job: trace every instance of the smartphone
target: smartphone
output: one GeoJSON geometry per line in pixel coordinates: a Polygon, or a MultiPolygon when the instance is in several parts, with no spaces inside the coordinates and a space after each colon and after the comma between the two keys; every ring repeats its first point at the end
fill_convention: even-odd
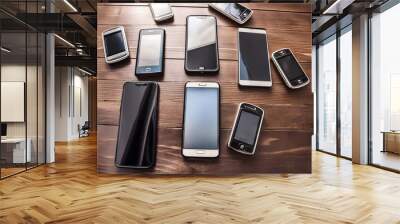
{"type": "Polygon", "coordinates": [[[286,85],[290,88],[295,89],[300,88],[307,85],[310,81],[310,80],[302,68],[300,64],[290,49],[284,48],[286,49],[281,49],[272,53],[272,59],[278,70],[286,85]]]}
{"type": "Polygon", "coordinates": [[[185,87],[184,106],[183,136],[182,149],[182,155],[185,157],[219,157],[219,106],[220,102],[219,95],[219,84],[215,82],[188,82],[185,87]]]}
{"type": "Polygon", "coordinates": [[[130,168],[150,168],[154,167],[156,160],[157,136],[158,103],[159,87],[156,82],[126,82],[123,87],[123,91],[121,100],[119,126],[115,158],[115,164],[117,167],[130,168]]]}
{"type": "Polygon", "coordinates": [[[164,68],[164,59],[165,37],[165,30],[160,28],[156,28],[152,29],[141,29],[139,33],[139,39],[137,51],[135,73],[137,76],[150,75],[162,75],[164,68]]]}
{"type": "Polygon", "coordinates": [[[244,86],[248,86],[271,87],[272,85],[271,71],[270,69],[269,56],[266,30],[262,29],[244,28],[238,28],[238,60],[239,72],[238,79],[239,85],[244,86]]]}
{"type": "Polygon", "coordinates": [[[243,24],[248,21],[251,17],[253,13],[254,12],[250,9],[239,3],[210,3],[209,6],[214,9],[231,19],[239,24],[243,24]]]}
{"type": "Polygon", "coordinates": [[[240,153],[250,155],[254,155],[256,148],[260,131],[261,130],[264,114],[264,110],[261,108],[251,104],[245,103],[240,103],[236,116],[234,125],[232,129],[228,144],[228,147],[240,153]]]}
{"type": "Polygon", "coordinates": [[[215,16],[201,15],[194,16],[188,16],[186,19],[186,33],[185,56],[185,70],[189,73],[193,72],[195,73],[218,72],[219,68],[218,44],[217,33],[217,22],[215,16]]]}
{"type": "Polygon", "coordinates": [[[107,30],[102,33],[103,43],[106,63],[112,64],[123,60],[129,57],[129,50],[125,33],[124,29],[122,26],[118,26],[107,30]]]}
{"type": "Polygon", "coordinates": [[[160,22],[163,21],[170,19],[173,17],[173,13],[171,8],[169,4],[167,3],[150,3],[150,7],[153,18],[156,22],[160,22]]]}

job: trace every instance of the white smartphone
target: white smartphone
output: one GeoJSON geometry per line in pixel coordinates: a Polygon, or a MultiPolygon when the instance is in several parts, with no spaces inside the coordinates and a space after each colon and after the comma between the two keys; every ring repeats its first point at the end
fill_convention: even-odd
{"type": "Polygon", "coordinates": [[[153,18],[156,22],[160,22],[163,21],[170,19],[174,16],[171,8],[168,3],[150,3],[150,7],[153,18]]]}
{"type": "Polygon", "coordinates": [[[103,43],[106,63],[110,63],[109,64],[118,62],[124,59],[129,57],[129,50],[125,33],[124,29],[122,26],[118,26],[107,30],[102,33],[103,43]]]}
{"type": "Polygon", "coordinates": [[[268,47],[266,30],[262,29],[244,28],[238,28],[238,58],[239,72],[238,79],[239,85],[244,86],[272,87],[272,80],[270,67],[268,47]]]}
{"type": "Polygon", "coordinates": [[[188,82],[185,87],[184,106],[184,112],[182,150],[182,155],[185,157],[219,157],[219,106],[220,102],[219,95],[219,84],[215,82],[188,82]]]}
{"type": "Polygon", "coordinates": [[[286,48],[278,50],[272,53],[272,59],[278,70],[286,85],[290,88],[295,89],[300,88],[307,85],[310,81],[300,64],[290,49],[286,48]]]}
{"type": "Polygon", "coordinates": [[[239,24],[243,24],[247,22],[251,17],[253,13],[254,12],[250,9],[239,3],[210,3],[209,6],[214,9],[231,19],[239,24]]]}

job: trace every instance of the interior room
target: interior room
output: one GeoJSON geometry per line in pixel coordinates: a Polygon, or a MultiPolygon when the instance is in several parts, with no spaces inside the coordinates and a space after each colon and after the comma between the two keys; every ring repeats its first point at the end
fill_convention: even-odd
{"type": "Polygon", "coordinates": [[[276,0],[240,3],[202,3],[102,0],[2,0],[0,4],[0,115],[1,133],[0,156],[0,223],[324,223],[400,223],[400,154],[400,82],[400,68],[396,54],[400,49],[400,31],[396,29],[400,16],[400,3],[396,0],[296,0],[292,1],[276,0]]]}

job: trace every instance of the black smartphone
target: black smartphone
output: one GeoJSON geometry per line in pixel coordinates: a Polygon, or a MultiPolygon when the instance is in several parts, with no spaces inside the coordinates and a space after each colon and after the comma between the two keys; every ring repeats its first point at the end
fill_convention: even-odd
{"type": "Polygon", "coordinates": [[[194,73],[219,72],[218,40],[217,35],[217,22],[215,16],[201,15],[195,15],[186,17],[186,33],[185,56],[185,68],[186,72],[190,73],[194,73]]]}
{"type": "Polygon", "coordinates": [[[246,103],[241,103],[239,106],[234,125],[232,129],[228,144],[228,147],[234,150],[243,154],[252,155],[255,153],[259,135],[263,121],[264,113],[263,109],[254,105],[246,103]]]}
{"type": "Polygon", "coordinates": [[[156,161],[157,133],[158,105],[159,87],[156,82],[126,82],[123,87],[123,91],[121,101],[119,126],[115,159],[115,164],[117,167],[130,168],[150,168],[154,166],[156,161]]]}
{"type": "Polygon", "coordinates": [[[153,29],[141,29],[139,33],[139,39],[137,51],[136,62],[135,74],[138,76],[149,75],[162,75],[164,68],[164,59],[165,37],[165,30],[160,28],[155,28],[153,29]]]}
{"type": "Polygon", "coordinates": [[[183,136],[182,151],[182,155],[186,157],[218,157],[219,155],[219,84],[215,82],[188,82],[185,87],[184,106],[183,136]]]}
{"type": "Polygon", "coordinates": [[[300,64],[290,49],[286,48],[273,52],[272,59],[278,70],[286,85],[290,88],[295,89],[300,88],[307,85],[310,81],[308,77],[302,68],[300,64]]]}

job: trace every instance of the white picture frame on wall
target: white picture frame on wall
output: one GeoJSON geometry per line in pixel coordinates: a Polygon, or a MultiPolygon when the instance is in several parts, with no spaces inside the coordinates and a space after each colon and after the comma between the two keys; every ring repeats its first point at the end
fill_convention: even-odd
{"type": "Polygon", "coordinates": [[[25,102],[25,82],[8,82],[2,81],[1,84],[1,122],[25,122],[25,106],[24,108],[25,102]]]}

